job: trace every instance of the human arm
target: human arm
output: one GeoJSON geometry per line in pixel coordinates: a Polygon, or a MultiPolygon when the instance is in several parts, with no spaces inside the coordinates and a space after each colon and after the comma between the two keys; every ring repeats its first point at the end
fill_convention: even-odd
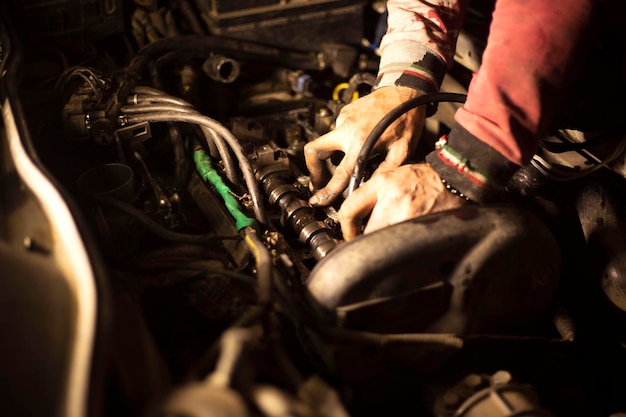
{"type": "Polygon", "coordinates": [[[455,195],[447,189],[436,172],[427,164],[409,164],[390,169],[378,169],[366,184],[356,190],[342,205],[338,213],[339,220],[345,241],[350,240],[362,233],[369,233],[374,231],[426,213],[446,210],[460,207],[470,203],[461,195],[455,195]],[[367,223],[363,230],[363,220],[369,216],[367,223]]]}
{"type": "MultiPolygon", "coordinates": [[[[372,93],[344,107],[337,120],[335,129],[305,146],[305,156],[313,187],[318,190],[310,202],[316,205],[329,205],[346,187],[363,143],[377,122],[396,106],[417,95],[437,91],[445,73],[452,63],[455,41],[468,0],[446,0],[437,5],[417,0],[390,0],[387,5],[389,14],[388,30],[381,43],[381,60],[376,84],[372,93]],[[324,186],[324,161],[337,151],[345,152],[343,158],[329,182],[324,186]]],[[[384,132],[374,147],[373,152],[384,152],[386,156],[381,168],[397,167],[403,163],[414,150],[421,134],[426,110],[422,107],[406,113],[384,132]]]]}
{"type": "MultiPolygon", "coordinates": [[[[499,202],[506,184],[516,170],[529,161],[536,149],[539,140],[555,118],[561,102],[588,50],[593,39],[594,2],[590,0],[570,0],[557,3],[538,0],[499,0],[494,14],[487,46],[480,69],[471,82],[467,102],[455,115],[456,123],[449,135],[438,142],[437,149],[427,156],[428,167],[415,168],[416,172],[434,172],[454,188],[477,203],[499,202]]],[[[422,186],[412,190],[407,188],[401,175],[388,175],[384,188],[378,182],[366,183],[345,201],[339,212],[343,233],[349,239],[360,232],[360,221],[366,217],[373,201],[379,204],[386,198],[383,208],[375,207],[364,231],[369,232],[410,217],[441,210],[444,205],[434,204],[445,189],[429,175],[422,186]],[[407,215],[399,216],[395,208],[404,207],[413,203],[414,210],[402,210],[407,215]]],[[[465,204],[459,199],[457,205],[465,204]]]]}
{"type": "Polygon", "coordinates": [[[528,163],[536,151],[540,138],[544,136],[559,113],[568,89],[576,77],[595,39],[597,2],[593,0],[564,0],[558,3],[539,0],[499,0],[494,11],[489,37],[480,68],[471,81],[466,103],[455,115],[456,123],[449,135],[438,143],[437,148],[425,159],[445,180],[477,202],[486,203],[500,200],[509,179],[518,168],[528,163]]]}

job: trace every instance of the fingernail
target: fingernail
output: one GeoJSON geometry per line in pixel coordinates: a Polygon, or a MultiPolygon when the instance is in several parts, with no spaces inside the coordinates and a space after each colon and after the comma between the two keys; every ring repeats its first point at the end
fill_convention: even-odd
{"type": "Polygon", "coordinates": [[[317,195],[313,195],[309,200],[309,202],[311,205],[315,205],[319,204],[320,200],[318,196],[317,195]]]}

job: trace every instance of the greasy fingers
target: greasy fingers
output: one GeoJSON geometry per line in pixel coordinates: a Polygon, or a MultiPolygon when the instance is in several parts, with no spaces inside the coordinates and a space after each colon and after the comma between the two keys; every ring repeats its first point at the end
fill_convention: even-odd
{"type": "Polygon", "coordinates": [[[363,228],[362,221],[369,215],[368,221],[363,233],[369,233],[383,228],[421,215],[462,206],[466,202],[445,189],[437,173],[428,164],[412,164],[393,169],[380,170],[366,183],[354,192],[343,204],[338,212],[344,239],[349,240],[355,237],[363,228]]]}
{"type": "Polygon", "coordinates": [[[334,130],[305,145],[304,150],[305,162],[310,174],[310,180],[316,190],[317,189],[323,186],[324,172],[324,161],[330,157],[334,152],[343,150],[342,143],[340,139],[341,131],[334,130]]]}
{"type": "Polygon", "coordinates": [[[376,188],[367,183],[354,191],[343,203],[338,212],[338,216],[344,240],[350,240],[362,233],[363,219],[368,216],[377,203],[377,195],[376,188]]]}
{"type": "MultiPolygon", "coordinates": [[[[364,142],[378,122],[396,106],[420,93],[410,88],[390,86],[378,89],[348,105],[342,109],[336,121],[336,129],[305,145],[305,161],[310,173],[312,186],[317,192],[309,201],[315,205],[329,205],[346,189],[364,142]],[[343,151],[345,155],[328,182],[324,187],[325,161],[336,151],[343,151]]],[[[398,166],[406,160],[414,148],[422,132],[425,110],[420,108],[405,113],[382,134],[374,146],[373,152],[388,152],[386,166],[398,166]]]]}
{"type": "Polygon", "coordinates": [[[405,141],[399,141],[391,144],[389,148],[386,156],[384,161],[379,165],[378,169],[384,170],[398,167],[404,163],[408,157],[410,152],[410,144],[405,141]]]}
{"type": "Polygon", "coordinates": [[[317,206],[327,206],[333,202],[346,188],[349,182],[354,166],[351,159],[344,157],[341,163],[336,167],[332,177],[326,186],[316,192],[309,200],[310,204],[317,206]]]}

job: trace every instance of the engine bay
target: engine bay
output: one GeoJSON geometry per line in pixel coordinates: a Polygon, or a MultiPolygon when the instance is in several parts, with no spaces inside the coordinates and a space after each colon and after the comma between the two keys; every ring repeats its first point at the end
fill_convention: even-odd
{"type": "MultiPolygon", "coordinates": [[[[307,203],[312,193],[303,153],[305,144],[332,130],[341,108],[371,91],[377,71],[376,45],[384,19],[384,2],[324,1],[65,1],[17,3],[4,6],[2,18],[3,182],[3,242],[0,252],[16,296],[0,296],[4,316],[23,311],[19,326],[6,323],[7,351],[8,409],[15,415],[114,416],[370,416],[384,414],[423,416],[619,416],[626,412],[626,321],[622,176],[597,170],[584,184],[558,184],[558,198],[549,201],[541,192],[554,185],[523,170],[516,177],[520,204],[476,206],[421,217],[345,242],[336,215],[341,202],[323,209],[307,203]],[[89,298],[85,292],[61,289],[49,283],[71,275],[93,282],[92,329],[79,319],[89,298]],[[65,210],[39,191],[48,180],[70,210],[71,220],[52,220],[65,210]],[[43,281],[18,288],[18,281],[34,276],[43,281]],[[21,363],[41,364],[31,375],[21,363]],[[69,240],[75,225],[78,241],[69,240]]],[[[437,138],[448,131],[476,64],[472,59],[489,18],[476,9],[460,42],[457,68],[446,77],[442,91],[454,94],[427,102],[432,108],[415,160],[421,159],[437,138]]],[[[364,173],[365,181],[380,160],[373,154],[364,173]]],[[[328,160],[330,173],[341,154],[328,160]]]]}

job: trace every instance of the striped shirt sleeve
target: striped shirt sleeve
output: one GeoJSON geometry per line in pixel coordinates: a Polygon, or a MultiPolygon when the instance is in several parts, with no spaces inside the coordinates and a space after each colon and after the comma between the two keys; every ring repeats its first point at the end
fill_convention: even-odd
{"type": "Polygon", "coordinates": [[[468,3],[468,0],[441,0],[436,3],[423,0],[389,0],[387,4],[388,10],[388,27],[380,45],[381,57],[376,88],[392,85],[413,87],[425,92],[434,92],[438,90],[445,74],[452,64],[456,41],[468,3]]]}

